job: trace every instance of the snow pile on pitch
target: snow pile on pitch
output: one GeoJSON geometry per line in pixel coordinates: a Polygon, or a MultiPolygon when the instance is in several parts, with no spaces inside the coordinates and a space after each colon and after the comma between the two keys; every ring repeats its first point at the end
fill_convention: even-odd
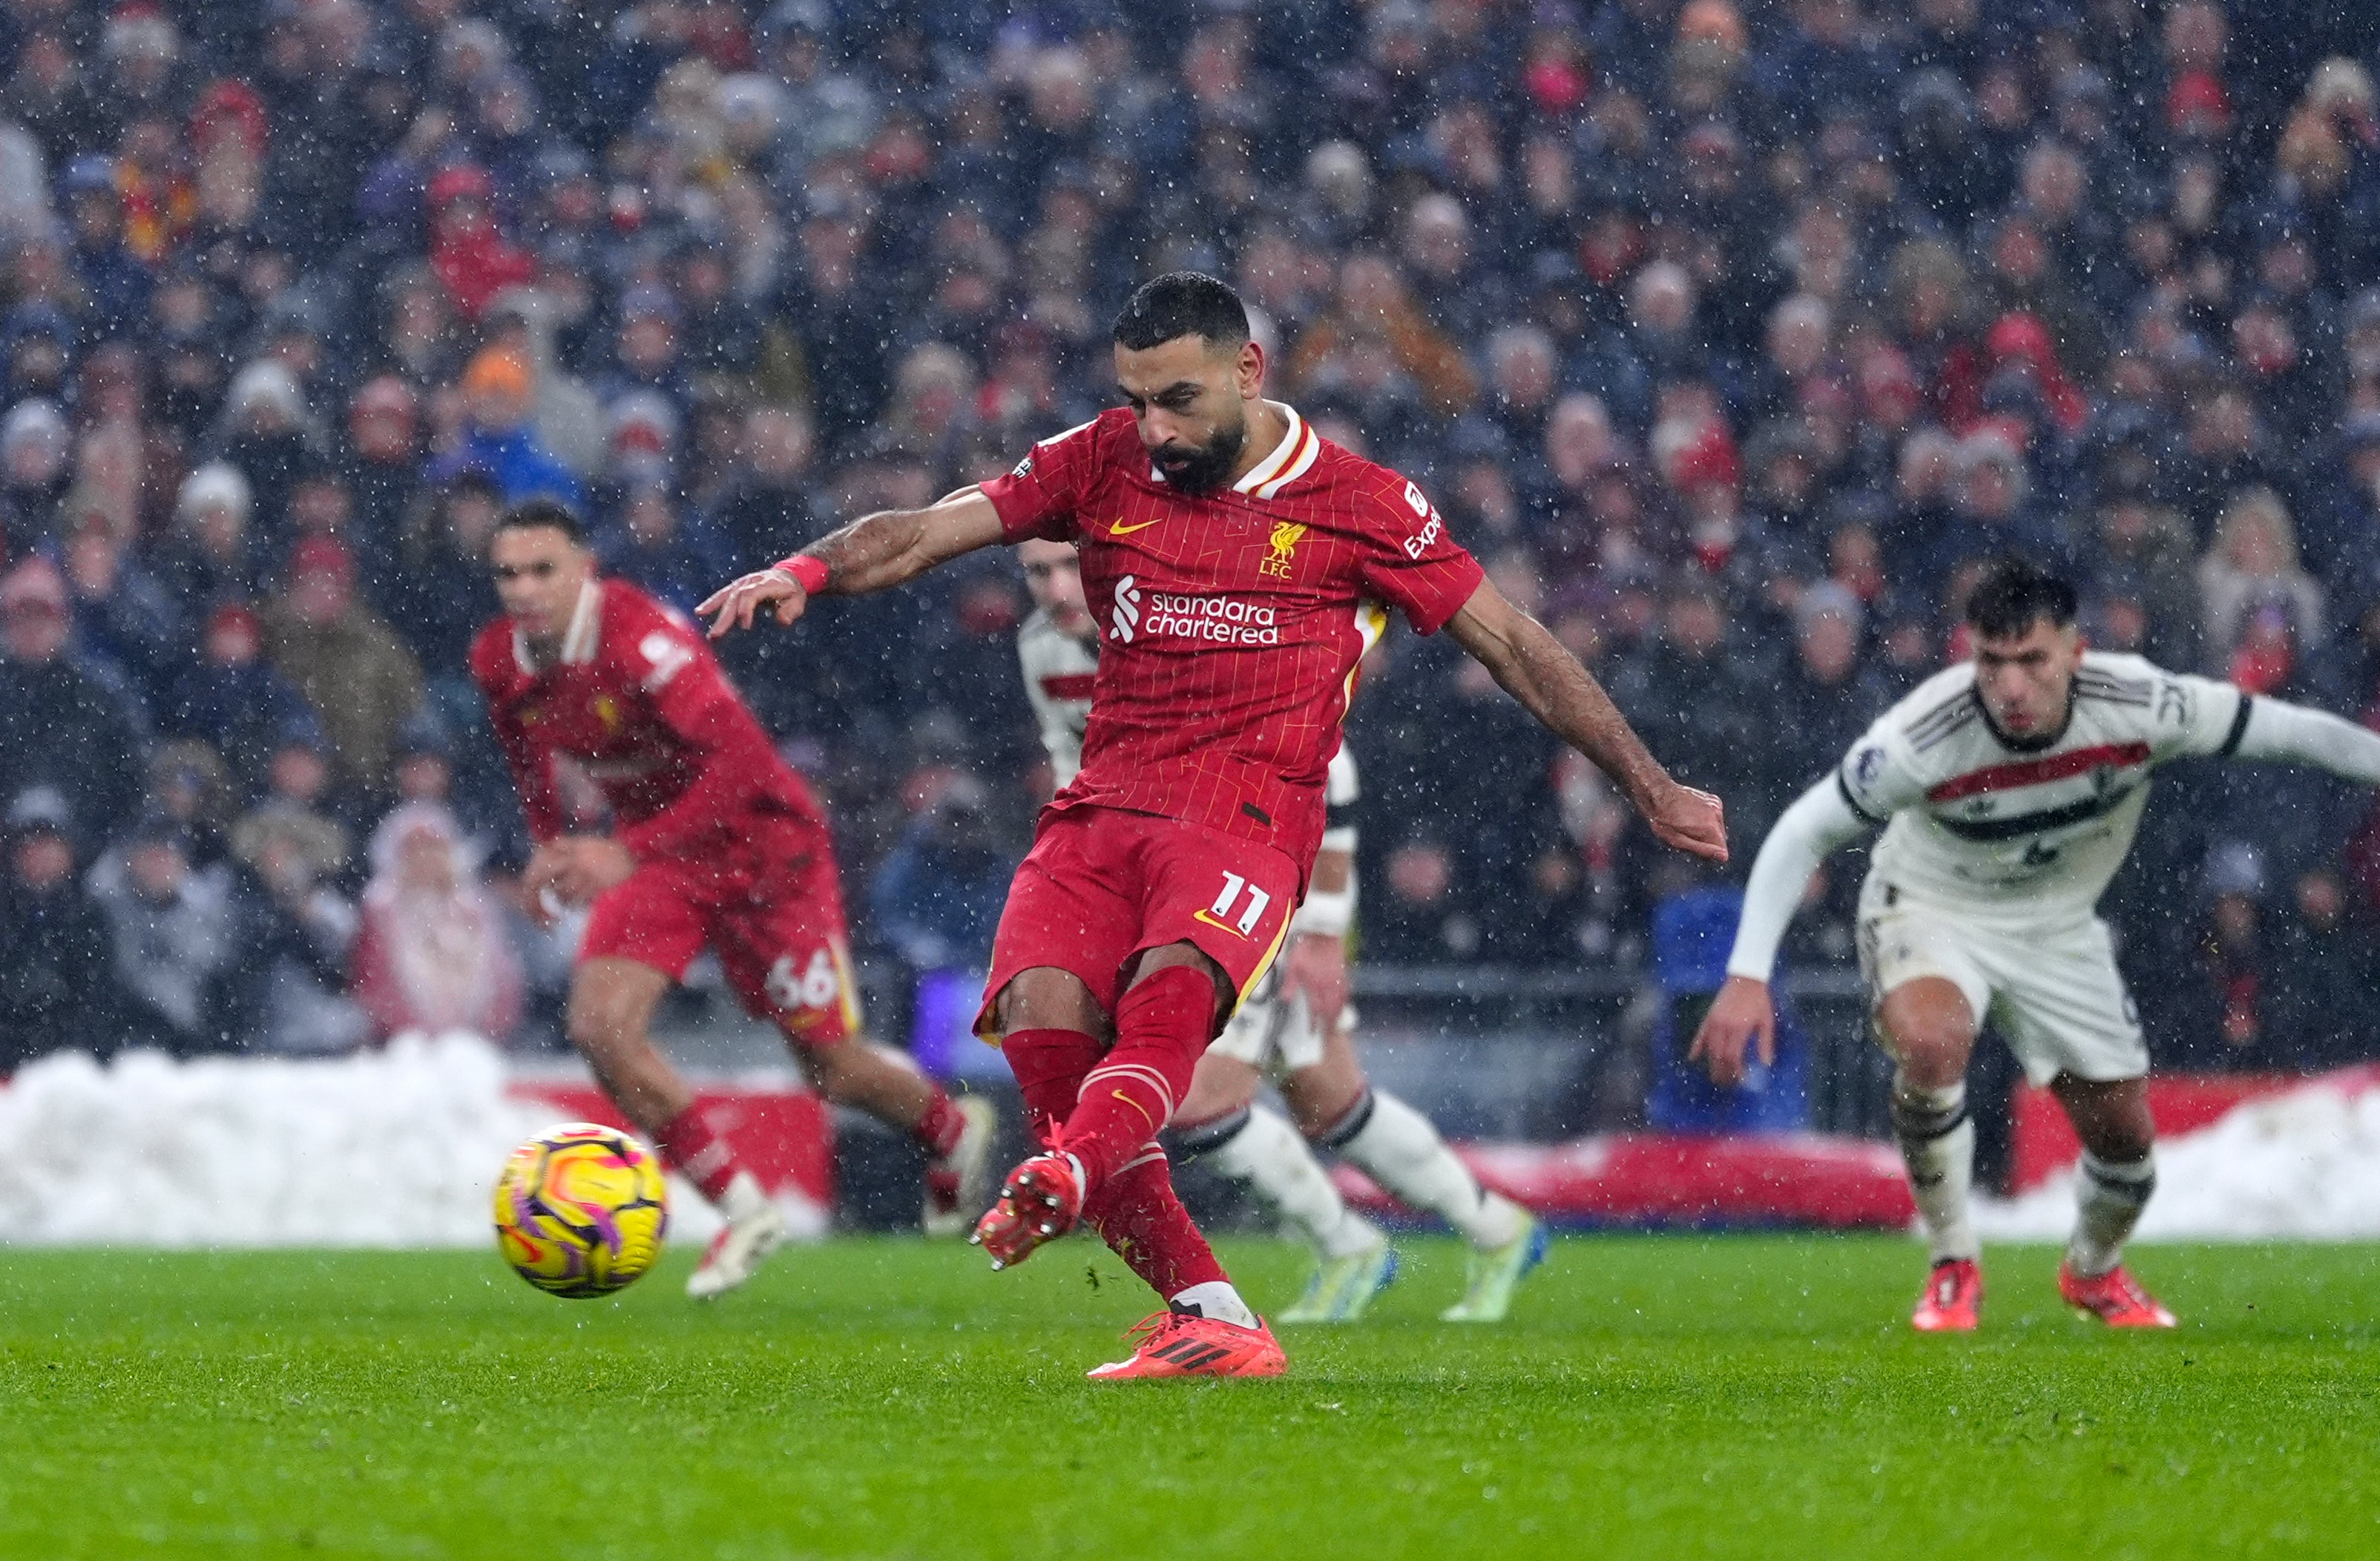
{"type": "MultiPolygon", "coordinates": [[[[490,1242],[492,1185],[505,1156],[520,1140],[553,1124],[552,1108],[507,1095],[504,1057],[481,1038],[460,1035],[396,1038],[385,1050],[334,1060],[213,1058],[179,1062],[154,1053],[132,1052],[103,1065],[81,1055],[59,1054],[28,1065],[0,1094],[0,1242],[174,1247],[304,1246],[381,1247],[473,1246],[490,1242]]],[[[709,1209],[674,1185],[671,1238],[701,1239],[715,1226],[709,1209]]]]}
{"type": "MultiPolygon", "coordinates": [[[[2349,1090],[2329,1083],[2314,1085],[2240,1104],[2209,1128],[2163,1142],[2157,1149],[2157,1187],[2138,1233],[2143,1239],[2303,1238],[2349,1239],[2380,1238],[2380,1089],[2349,1090]]],[[[1987,1239],[2063,1239],[2072,1227],[2075,1172],[2068,1171],[2013,1201],[1979,1200],[1975,1223],[1987,1239]]]]}

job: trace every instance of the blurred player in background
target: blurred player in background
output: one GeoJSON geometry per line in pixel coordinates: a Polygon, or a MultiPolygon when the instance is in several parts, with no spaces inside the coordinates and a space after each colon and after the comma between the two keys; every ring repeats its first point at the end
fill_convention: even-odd
{"type": "Polygon", "coordinates": [[[531,500],[506,514],[491,545],[493,572],[506,616],[480,631],[470,658],[537,845],[522,880],[531,899],[589,907],[568,1005],[568,1033],[618,1107],[728,1218],[687,1285],[701,1299],[739,1286],[785,1234],[784,1216],[740,1159],[728,1124],[694,1108],[693,1091],[650,1041],[650,1022],[662,995],[709,945],[748,1013],[777,1025],[809,1077],[828,1099],[861,1108],[915,1138],[930,1156],[924,1219],[929,1233],[957,1235],[984,1200],[993,1123],[987,1102],[955,1101],[898,1055],[868,1043],[861,1034],[832,845],[817,803],[731,688],[698,631],[627,583],[599,579],[577,518],[561,504],[531,500]],[[614,818],[611,835],[568,834],[553,762],[570,758],[601,788],[614,818]]]}
{"type": "Polygon", "coordinates": [[[1214,278],[1182,272],[1145,284],[1115,323],[1113,360],[1124,406],[1037,445],[1013,472],[924,508],[867,516],[703,603],[715,636],[746,626],[771,604],[790,623],[812,593],[882,591],[965,552],[1030,537],[1074,542],[1102,644],[1080,774],[1046,809],[1003,911],[978,1031],[1000,1037],[1045,1149],[1014,1169],[975,1238],[1004,1267],[1085,1220],[1165,1299],[1131,1359],[1095,1370],[1095,1378],[1279,1373],[1286,1361],[1174,1196],[1159,1137],[1189,1091],[1196,1059],[1278,952],[1324,833],[1324,785],[1358,662],[1394,604],[1425,634],[1446,626],[1526,707],[1620,781],[1664,841],[1716,858],[1726,854],[1718,800],[1669,777],[1578,662],[1496,591],[1414,483],[1325,442],[1291,408],[1263,398],[1266,361],[1237,296],[1214,278]]]}
{"type": "Polygon", "coordinates": [[[2365,784],[2380,783],[2380,736],[2335,717],[2196,677],[2170,674],[2138,657],[2085,651],[2078,631],[2073,587],[2019,558],[2001,557],[1981,578],[1966,605],[1974,659],[1937,674],[1885,713],[1840,764],[1782,815],[1755,860],[1729,973],[1692,1046],[1722,1084],[1739,1079],[1747,1045],[1772,1058],[1774,1013],[1767,983],[1779,941],[1813,872],[1828,854],[1871,828],[1883,827],[1860,898],[1858,946],[1878,1037],[1896,1060],[1891,1113],[1931,1250],[1932,1270],[1912,1321],[1921,1332],[1976,1328],[1983,1287],[1969,1206],[1974,1134],[1964,1091],[1967,1064],[1982,1023],[1995,1021],[2034,1082],[2055,1092],[2082,1142],[2078,1217],[2057,1281],[2064,1300],[2116,1327],[2172,1327],[2176,1319],[2125,1272],[2119,1255],[2155,1186],[2146,1044],[2095,905],[2131,847],[2155,766],[2176,758],[2211,756],[2304,762],[2365,784]]]}
{"type": "MultiPolygon", "coordinates": [[[[1356,769],[1344,742],[1330,760],[1326,783],[1326,825],[1305,897],[1292,921],[1286,947],[1201,1056],[1166,1140],[1177,1153],[1200,1156],[1256,1194],[1299,1230],[1317,1252],[1317,1266],[1301,1299],[1274,1320],[1288,1323],[1354,1321],[1397,1274],[1397,1256],[1385,1232],[1348,1206],[1316,1155],[1316,1147],[1338,1152],[1408,1206],[1439,1213],[1472,1243],[1470,1279],[1463,1300],[1441,1314],[1446,1321],[1497,1322],[1506,1315],[1516,1283],[1545,1254],[1545,1228],[1527,1210],[1480,1185],[1418,1111],[1369,1083],[1354,1053],[1344,948],[1354,900],[1356,769]],[[1257,1101],[1259,1084],[1275,1083],[1296,1125],[1257,1101]]],[[[1037,606],[1017,637],[1027,692],[1060,789],[1078,773],[1098,662],[1098,630],[1083,594],[1078,560],[1071,544],[1035,539],[1018,544],[1017,554],[1037,606]]]]}

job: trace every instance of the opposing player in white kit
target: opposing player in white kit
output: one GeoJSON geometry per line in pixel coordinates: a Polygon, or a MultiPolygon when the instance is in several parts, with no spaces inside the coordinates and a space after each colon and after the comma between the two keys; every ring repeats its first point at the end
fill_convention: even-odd
{"type": "Polygon", "coordinates": [[[2154,1187],[2147,1045],[2095,906],[2131,847],[2155,765],[2188,755],[2303,762],[2365,784],[2380,783],[2380,736],[2338,718],[2122,655],[2085,652],[2076,628],[2074,589],[2020,558],[1993,562],[1966,605],[1975,658],[1931,677],[1874,724],[1830,776],[1813,787],[1779,820],[1753,867],[1727,980],[1693,1043],[1719,1083],[1738,1079],[1749,1043],[1771,1057],[1774,1017],[1767,982],[1783,932],[1819,861],[1871,827],[1884,826],[1860,897],[1858,946],[1878,1037],[1896,1060],[1891,1113],[1928,1241],[1933,1269],[1912,1321],[1920,1331],[1973,1330],[1984,1291],[1969,1204],[1973,1140],[1963,1078],[1981,1023],[1995,1020],[2032,1080],[2056,1093],[2083,1145],[2078,1217],[2058,1278],[2064,1300],[2116,1327],[2168,1327],[2175,1317],[2129,1276],[2119,1260],[2154,1187]]]}
{"type": "MultiPolygon", "coordinates": [[[[1341,1153],[1403,1203],[1439,1213],[1472,1243],[1469,1282],[1463,1300],[1441,1314],[1446,1321],[1496,1322],[1506,1316],[1516,1283],[1543,1258],[1548,1241],[1543,1225],[1520,1205],[1479,1185],[1419,1112],[1369,1084],[1354,1052],[1343,941],[1353,914],[1354,831],[1344,811],[1356,799],[1356,769],[1343,746],[1331,761],[1326,790],[1330,820],[1285,949],[1201,1058],[1166,1140],[1183,1155],[1198,1155],[1256,1193],[1304,1233],[1318,1262],[1301,1300],[1273,1318],[1283,1323],[1354,1321],[1395,1276],[1398,1258],[1384,1230],[1346,1206],[1312,1146],[1341,1153]],[[1296,1126],[1257,1102],[1257,1087],[1269,1079],[1278,1087],[1296,1126]]],[[[1027,540],[1017,547],[1038,608],[1019,631],[1019,653],[1040,734],[1061,786],[1077,770],[1097,665],[1096,626],[1085,605],[1074,549],[1063,543],[1027,540]]]]}

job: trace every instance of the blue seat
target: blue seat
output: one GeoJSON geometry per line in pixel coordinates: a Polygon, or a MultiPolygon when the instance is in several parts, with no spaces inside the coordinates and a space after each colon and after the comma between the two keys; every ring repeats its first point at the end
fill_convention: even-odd
{"type": "Polygon", "coordinates": [[[1646,1104],[1647,1123],[1658,1130],[1693,1133],[1775,1133],[1805,1129],[1810,1120],[1807,1088],[1810,1043],[1789,1000],[1778,994],[1777,1055],[1774,1065],[1764,1066],[1752,1055],[1742,1084],[1726,1090],[1713,1084],[1701,1065],[1686,1060],[1695,1024],[1726,979],[1725,968],[1742,910],[1742,892],[1730,886],[1707,886],[1669,896],[1657,904],[1652,916],[1652,964],[1662,1006],[1654,1031],[1652,1079],[1646,1104]]]}

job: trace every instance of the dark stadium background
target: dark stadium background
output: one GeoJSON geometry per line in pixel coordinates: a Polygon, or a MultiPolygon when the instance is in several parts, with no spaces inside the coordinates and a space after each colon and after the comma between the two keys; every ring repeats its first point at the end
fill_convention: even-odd
{"type": "MultiPolygon", "coordinates": [[[[1741,873],[1769,819],[1889,700],[1959,650],[1950,626],[1973,560],[2013,544],[2074,574],[2093,640],[2365,719],[2380,719],[2380,22],[2364,7],[2020,0],[1196,5],[455,4],[7,4],[0,25],[0,1067],[62,1047],[328,1054],[419,1021],[362,954],[423,935],[397,909],[394,808],[447,808],[501,1001],[480,1019],[525,1052],[552,1046],[564,956],[504,904],[525,843],[462,661],[492,601],[480,556],[497,504],[546,491],[584,506],[609,567],[682,606],[841,518],[977,481],[1107,402],[1107,323],[1138,279],[1183,266],[1230,278],[1257,308],[1279,391],[1326,432],[1415,475],[1498,579],[1592,665],[1676,773],[1727,798],[1741,873]]],[[[1654,907],[1701,885],[1450,645],[1396,637],[1370,667],[1351,731],[1366,775],[1360,985],[1384,1080],[1437,1106],[1451,1130],[1540,1137],[1640,1122],[1667,1060],[1649,975],[1654,907]]],[[[908,1035],[921,974],[974,966],[1046,781],[1013,663],[1022,582],[998,555],[731,648],[739,682],[832,809],[880,1030],[908,1035]]],[[[2380,816],[2319,776],[2213,767],[2170,774],[2108,907],[2163,1068],[2313,1070],[2380,1052],[2380,816]]],[[[1847,859],[1789,945],[1818,1127],[1876,1128],[1877,1075],[1850,993],[1847,859]]],[[[689,1055],[735,1063],[754,1045],[700,990],[671,1014],[689,1055]]]]}

